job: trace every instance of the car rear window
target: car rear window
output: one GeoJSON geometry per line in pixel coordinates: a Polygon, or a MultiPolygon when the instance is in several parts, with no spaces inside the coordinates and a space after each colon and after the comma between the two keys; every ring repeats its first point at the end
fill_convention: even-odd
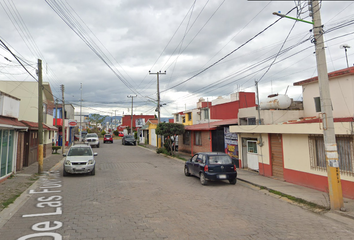
{"type": "Polygon", "coordinates": [[[220,156],[209,156],[209,164],[232,164],[232,161],[230,157],[228,156],[222,155],[220,156]]]}
{"type": "Polygon", "coordinates": [[[112,136],[108,134],[109,135],[105,135],[106,138],[110,138],[112,136]]]}

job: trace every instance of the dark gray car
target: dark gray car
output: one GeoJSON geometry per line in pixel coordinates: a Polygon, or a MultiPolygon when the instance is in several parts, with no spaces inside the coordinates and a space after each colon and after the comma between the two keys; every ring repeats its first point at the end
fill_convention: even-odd
{"type": "Polygon", "coordinates": [[[133,135],[125,135],[122,139],[122,145],[126,145],[128,144],[132,145],[136,145],[136,140],[133,135]]]}

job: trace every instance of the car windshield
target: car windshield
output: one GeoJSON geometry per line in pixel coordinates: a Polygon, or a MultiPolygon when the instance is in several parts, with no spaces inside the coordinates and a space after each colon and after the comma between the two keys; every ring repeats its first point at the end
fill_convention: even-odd
{"type": "Polygon", "coordinates": [[[131,135],[127,135],[126,138],[130,138],[133,139],[135,137],[131,135]]]}
{"type": "Polygon", "coordinates": [[[92,155],[92,151],[91,148],[87,147],[77,147],[75,148],[71,148],[68,153],[68,156],[90,156],[92,155]]]}
{"type": "Polygon", "coordinates": [[[87,133],[86,138],[93,137],[97,137],[97,135],[95,134],[88,134],[87,133]]]}
{"type": "Polygon", "coordinates": [[[231,158],[228,156],[222,155],[220,156],[209,156],[209,164],[231,164],[232,162],[231,158]]]}
{"type": "Polygon", "coordinates": [[[106,138],[110,138],[112,136],[110,135],[105,135],[106,138]]]}

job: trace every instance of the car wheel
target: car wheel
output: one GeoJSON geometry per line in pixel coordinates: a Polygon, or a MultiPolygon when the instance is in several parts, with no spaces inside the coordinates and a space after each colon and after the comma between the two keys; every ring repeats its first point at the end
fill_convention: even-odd
{"type": "Polygon", "coordinates": [[[91,172],[91,175],[95,175],[95,166],[91,172]]]}
{"type": "Polygon", "coordinates": [[[230,184],[235,185],[237,180],[236,178],[232,180],[229,180],[230,184]]]}
{"type": "Polygon", "coordinates": [[[134,142],[134,147],[136,144],[136,142],[134,142]]]}
{"type": "Polygon", "coordinates": [[[188,169],[185,165],[184,172],[185,176],[190,176],[190,174],[188,169]]]}
{"type": "Polygon", "coordinates": [[[202,185],[206,185],[207,183],[207,181],[205,177],[204,173],[200,173],[200,182],[202,185]]]}
{"type": "Polygon", "coordinates": [[[68,172],[65,171],[65,168],[63,168],[63,176],[68,176],[68,172]]]}
{"type": "Polygon", "coordinates": [[[99,148],[99,144],[95,147],[99,148]]]}

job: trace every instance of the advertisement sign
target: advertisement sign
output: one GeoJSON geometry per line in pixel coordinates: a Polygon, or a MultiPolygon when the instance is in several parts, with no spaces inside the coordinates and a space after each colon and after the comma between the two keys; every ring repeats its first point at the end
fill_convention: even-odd
{"type": "Polygon", "coordinates": [[[75,120],[69,120],[68,124],[70,125],[68,126],[77,126],[77,121],[75,120]]]}
{"type": "Polygon", "coordinates": [[[238,159],[239,159],[238,148],[238,137],[237,133],[232,133],[229,131],[229,127],[224,127],[225,145],[225,153],[226,153],[231,157],[238,159]]]}

